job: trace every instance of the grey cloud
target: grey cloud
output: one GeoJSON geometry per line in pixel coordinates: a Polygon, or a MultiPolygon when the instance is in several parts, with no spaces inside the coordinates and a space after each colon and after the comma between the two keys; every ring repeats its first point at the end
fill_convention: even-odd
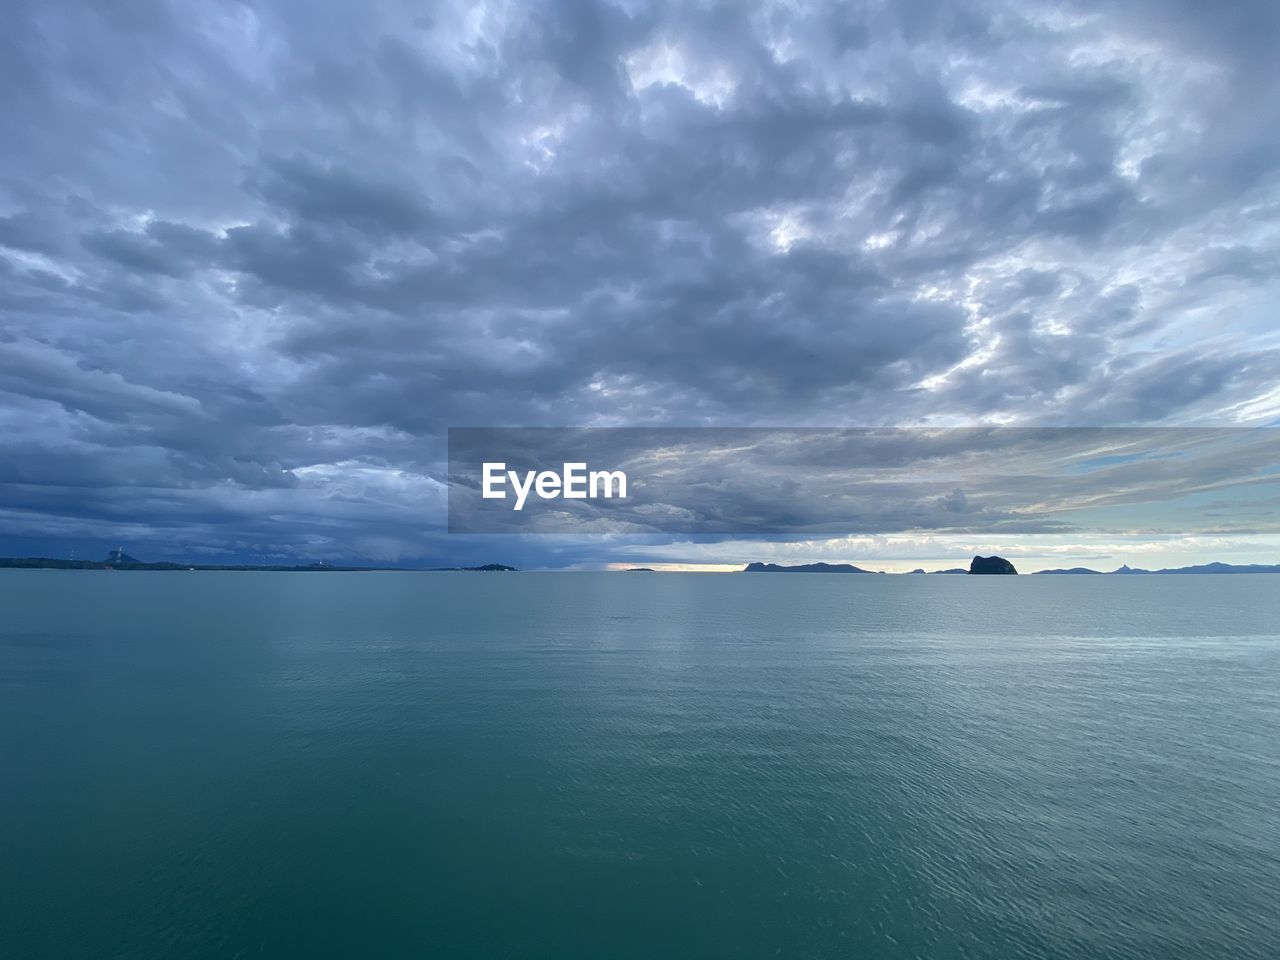
{"type": "Polygon", "coordinates": [[[56,231],[46,222],[30,211],[22,212],[0,218],[0,246],[43,253],[52,253],[56,251],[59,237],[56,231]]]}
{"type": "Polygon", "coordinates": [[[318,165],[303,158],[266,158],[244,185],[250,193],[260,197],[269,205],[300,221],[345,226],[374,237],[386,234],[412,234],[427,230],[433,219],[431,211],[419,193],[411,187],[359,176],[349,170],[318,165]]]}
{"type": "Polygon", "coordinates": [[[218,250],[217,239],[207,232],[181,224],[157,221],[147,225],[145,230],[136,232],[121,230],[94,231],[84,235],[83,242],[87,249],[121,267],[139,274],[163,274],[176,278],[184,277],[196,269],[213,264],[218,250]]]}

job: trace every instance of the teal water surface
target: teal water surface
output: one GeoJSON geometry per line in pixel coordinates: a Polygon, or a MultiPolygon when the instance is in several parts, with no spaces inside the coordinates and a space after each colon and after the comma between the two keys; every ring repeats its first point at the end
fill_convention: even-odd
{"type": "Polygon", "coordinates": [[[10,960],[73,958],[872,958],[1280,958],[1280,576],[943,577],[555,574],[1,572],[0,577],[0,957],[10,960]]]}

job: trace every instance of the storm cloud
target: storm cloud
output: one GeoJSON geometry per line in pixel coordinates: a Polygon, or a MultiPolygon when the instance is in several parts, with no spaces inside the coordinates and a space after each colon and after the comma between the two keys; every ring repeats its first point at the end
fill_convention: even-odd
{"type": "Polygon", "coordinates": [[[1280,11],[1273,2],[1005,3],[368,3],[18,3],[8,4],[0,45],[0,534],[6,552],[55,553],[123,540],[148,559],[201,555],[387,562],[478,559],[495,547],[444,534],[445,432],[449,426],[1259,425],[1280,413],[1280,181],[1280,11]]]}

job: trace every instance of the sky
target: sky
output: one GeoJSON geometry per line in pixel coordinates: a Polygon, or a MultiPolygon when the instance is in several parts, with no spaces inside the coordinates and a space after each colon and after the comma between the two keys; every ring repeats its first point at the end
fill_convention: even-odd
{"type": "Polygon", "coordinates": [[[884,569],[939,568],[997,549],[1027,567],[1280,561],[1273,492],[1219,490],[1233,521],[1169,509],[1157,531],[1134,505],[1128,518],[1074,516],[1056,532],[1002,534],[993,528],[844,530],[815,537],[465,536],[446,532],[446,429],[460,426],[682,427],[1265,426],[1280,423],[1280,6],[1270,0],[1087,2],[700,3],[66,2],[11,0],[0,31],[0,547],[0,554],[96,558],[117,545],[141,559],[424,565],[500,561],[533,568],[643,563],[712,568],[754,560],[846,560],[884,569]]]}

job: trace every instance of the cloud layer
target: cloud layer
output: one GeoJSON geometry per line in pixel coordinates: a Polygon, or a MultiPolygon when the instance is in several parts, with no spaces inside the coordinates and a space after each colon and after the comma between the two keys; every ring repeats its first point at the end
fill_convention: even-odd
{"type": "Polygon", "coordinates": [[[1269,2],[981,3],[900,2],[867,4],[392,3],[41,4],[19,0],[0,39],[0,158],[0,537],[19,547],[124,539],[141,555],[451,560],[484,548],[443,536],[444,428],[453,425],[945,425],[987,423],[1082,425],[1268,422],[1280,411],[1280,344],[1274,312],[1280,285],[1279,9],[1269,2]]]}

